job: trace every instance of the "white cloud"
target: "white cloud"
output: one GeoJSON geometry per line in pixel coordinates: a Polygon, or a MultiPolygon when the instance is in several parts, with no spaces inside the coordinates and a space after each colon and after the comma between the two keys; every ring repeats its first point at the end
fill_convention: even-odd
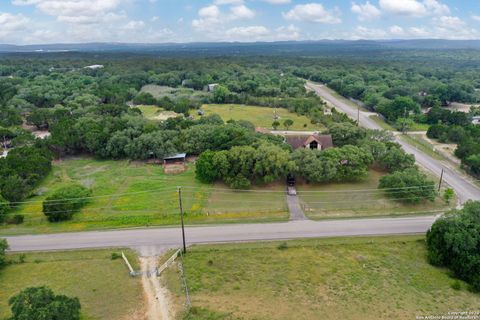
{"type": "Polygon", "coordinates": [[[381,29],[368,28],[361,26],[357,26],[359,27],[356,27],[353,33],[353,39],[383,39],[387,37],[387,32],[381,29]]]}
{"type": "Polygon", "coordinates": [[[292,25],[286,26],[282,26],[276,29],[275,30],[275,39],[278,40],[296,40],[300,39],[300,32],[301,30],[297,27],[291,24],[292,25]]]}
{"type": "Polygon", "coordinates": [[[478,39],[480,35],[477,30],[468,26],[467,23],[458,17],[454,16],[440,16],[442,17],[434,18],[433,20],[435,27],[435,38],[456,39],[478,39]]]}
{"type": "Polygon", "coordinates": [[[227,30],[224,34],[220,36],[222,40],[231,41],[277,41],[296,40],[300,38],[300,29],[293,25],[279,27],[273,30],[268,29],[264,26],[257,26],[235,27],[227,30]]]}
{"type": "Polygon", "coordinates": [[[333,10],[329,10],[325,9],[323,5],[319,3],[307,3],[309,4],[297,5],[292,9],[286,13],[283,13],[283,17],[287,20],[291,20],[313,22],[321,23],[326,24],[334,24],[341,23],[340,12],[338,8],[334,8],[333,10]]]}
{"type": "Polygon", "coordinates": [[[201,8],[198,13],[198,18],[192,21],[192,27],[197,31],[201,31],[206,32],[212,34],[218,34],[220,30],[219,29],[225,28],[225,24],[233,21],[250,19],[254,18],[256,13],[245,5],[241,5],[231,6],[229,14],[222,13],[220,7],[216,5],[212,5],[205,7],[201,8]]]}
{"type": "Polygon", "coordinates": [[[436,0],[425,0],[421,1],[415,0],[404,0],[400,1],[396,0],[380,0],[379,2],[380,8],[390,13],[407,16],[416,17],[422,17],[430,15],[442,15],[447,14],[451,11],[447,5],[443,4],[436,0]]]}
{"type": "Polygon", "coordinates": [[[291,0],[263,0],[261,1],[276,5],[284,4],[288,4],[291,3],[291,0]]]}
{"type": "Polygon", "coordinates": [[[0,38],[7,38],[16,34],[16,33],[26,29],[30,21],[28,18],[21,14],[14,15],[9,13],[0,13],[0,38]]]}
{"type": "Polygon", "coordinates": [[[480,21],[480,16],[476,15],[472,15],[471,17],[473,20],[480,21]]]}
{"type": "Polygon", "coordinates": [[[240,5],[244,3],[244,1],[242,0],[215,0],[214,3],[216,5],[240,5]]]}
{"type": "Polygon", "coordinates": [[[270,31],[266,27],[262,26],[249,26],[245,27],[237,27],[229,29],[224,34],[231,40],[246,40],[251,41],[258,40],[270,34],[270,31]]]}
{"type": "Polygon", "coordinates": [[[250,19],[254,18],[256,13],[255,12],[244,5],[238,5],[240,6],[235,6],[230,8],[231,14],[231,19],[250,19]]]}
{"type": "Polygon", "coordinates": [[[13,0],[12,4],[21,6],[30,5],[34,5],[42,12],[55,17],[60,21],[70,21],[83,23],[84,22],[90,23],[102,19],[103,15],[118,8],[122,0],[13,0]]]}
{"type": "Polygon", "coordinates": [[[198,15],[202,18],[210,19],[217,18],[220,16],[220,10],[217,5],[213,5],[205,7],[204,7],[199,10],[198,15]]]}
{"type": "Polygon", "coordinates": [[[364,4],[357,4],[353,2],[351,7],[351,11],[357,14],[360,21],[369,20],[379,17],[381,15],[381,11],[375,6],[373,5],[368,1],[364,4]]]}
{"type": "Polygon", "coordinates": [[[403,36],[405,32],[403,28],[397,25],[393,25],[395,26],[391,26],[389,29],[390,34],[394,35],[395,36],[403,36]]]}
{"type": "Polygon", "coordinates": [[[122,28],[125,30],[129,31],[133,31],[140,30],[145,28],[145,23],[142,21],[130,21],[122,28]]]}

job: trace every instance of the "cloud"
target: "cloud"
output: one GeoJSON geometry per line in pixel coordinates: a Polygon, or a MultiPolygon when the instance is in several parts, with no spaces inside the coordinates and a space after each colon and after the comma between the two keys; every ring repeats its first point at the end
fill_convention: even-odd
{"type": "Polygon", "coordinates": [[[368,28],[361,26],[359,26],[354,29],[352,38],[355,39],[383,39],[387,37],[387,32],[381,29],[368,28]]]}
{"type": "Polygon", "coordinates": [[[139,21],[129,21],[123,28],[124,30],[129,31],[134,31],[141,30],[145,28],[145,24],[143,20],[142,22],[141,20],[139,21]]]}
{"type": "Polygon", "coordinates": [[[21,14],[16,15],[9,13],[4,13],[0,12],[0,38],[7,38],[14,35],[18,32],[22,31],[26,29],[30,21],[30,19],[21,14]]]}
{"type": "Polygon", "coordinates": [[[307,3],[309,4],[297,5],[292,9],[286,13],[283,13],[283,17],[287,20],[304,21],[309,22],[313,22],[327,24],[334,24],[341,23],[340,12],[338,8],[334,8],[333,10],[328,10],[324,8],[322,4],[318,3],[307,3]]]}
{"type": "Polygon", "coordinates": [[[480,16],[476,15],[472,15],[471,17],[473,20],[480,21],[480,16]]]}
{"type": "Polygon", "coordinates": [[[260,25],[256,26],[236,27],[228,29],[220,38],[229,41],[277,41],[296,40],[300,38],[300,29],[293,25],[279,27],[273,30],[271,30],[264,26],[260,25]]]}
{"type": "Polygon", "coordinates": [[[207,32],[213,34],[219,33],[217,29],[224,27],[224,25],[230,22],[238,20],[245,20],[254,18],[256,13],[245,5],[241,5],[231,6],[229,14],[222,13],[220,7],[216,5],[212,5],[205,7],[201,8],[198,12],[198,18],[192,21],[192,26],[196,31],[200,31],[207,32]]]}
{"type": "Polygon", "coordinates": [[[425,0],[421,1],[415,0],[404,0],[400,1],[396,0],[380,0],[379,2],[380,8],[390,13],[406,16],[415,17],[424,17],[430,15],[440,15],[449,14],[450,10],[447,5],[443,4],[436,0],[425,0]]]}
{"type": "Polygon", "coordinates": [[[375,6],[373,5],[368,1],[364,4],[357,4],[353,2],[351,7],[351,11],[357,14],[360,21],[370,20],[378,17],[381,15],[381,11],[375,6]]]}
{"type": "Polygon", "coordinates": [[[266,27],[262,26],[248,26],[246,27],[237,27],[229,29],[224,33],[228,38],[232,40],[246,40],[251,41],[260,39],[270,34],[270,31],[266,27]]]}
{"type": "Polygon", "coordinates": [[[264,2],[269,3],[274,5],[287,4],[291,3],[291,0],[261,0],[264,2]]]}
{"type": "Polygon", "coordinates": [[[216,5],[241,5],[245,2],[242,0],[215,0],[214,3],[216,5]]]}
{"type": "Polygon", "coordinates": [[[458,17],[454,16],[442,16],[433,19],[435,27],[435,38],[456,39],[478,39],[480,35],[477,30],[468,26],[467,23],[458,17]]]}
{"type": "Polygon", "coordinates": [[[296,40],[300,39],[300,32],[301,30],[297,27],[291,24],[292,25],[286,26],[282,26],[276,29],[275,30],[275,40],[296,40]]]}
{"type": "Polygon", "coordinates": [[[391,34],[395,36],[403,36],[405,33],[404,29],[401,27],[397,25],[393,25],[395,26],[391,26],[389,29],[390,34],[391,34]]]}
{"type": "Polygon", "coordinates": [[[244,5],[238,5],[240,6],[235,6],[230,9],[231,13],[231,19],[250,19],[254,18],[256,14],[255,12],[244,5]]]}
{"type": "Polygon", "coordinates": [[[13,0],[12,4],[19,6],[28,6],[33,5],[42,12],[48,15],[56,17],[58,21],[70,23],[83,24],[99,23],[103,21],[107,18],[112,16],[113,11],[115,11],[124,0],[13,0]]]}

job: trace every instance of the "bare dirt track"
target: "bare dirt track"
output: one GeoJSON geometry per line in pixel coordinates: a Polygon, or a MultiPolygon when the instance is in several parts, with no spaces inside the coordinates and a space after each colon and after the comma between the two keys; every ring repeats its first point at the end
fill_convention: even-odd
{"type": "Polygon", "coordinates": [[[158,258],[154,256],[150,257],[142,257],[140,258],[142,273],[142,283],[144,288],[147,305],[145,319],[150,320],[168,320],[172,319],[171,314],[171,308],[169,294],[168,290],[162,286],[155,272],[157,266],[158,258]]]}

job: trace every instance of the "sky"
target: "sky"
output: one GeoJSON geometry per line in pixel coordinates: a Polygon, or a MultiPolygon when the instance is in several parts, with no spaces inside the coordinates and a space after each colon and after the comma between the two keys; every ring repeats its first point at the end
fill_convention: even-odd
{"type": "Polygon", "coordinates": [[[240,41],[244,42],[263,41],[341,39],[355,40],[360,39],[404,39],[431,38],[454,39],[480,39],[480,0],[358,0],[354,1],[314,0],[0,0],[0,43],[17,44],[106,42],[139,43],[240,41]]]}

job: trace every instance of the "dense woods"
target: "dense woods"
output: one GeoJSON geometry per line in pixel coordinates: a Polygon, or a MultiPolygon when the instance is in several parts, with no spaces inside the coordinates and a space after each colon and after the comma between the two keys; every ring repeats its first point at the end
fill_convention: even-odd
{"type": "MultiPolygon", "coordinates": [[[[405,125],[410,120],[431,125],[429,136],[459,143],[456,153],[473,173],[479,173],[480,151],[478,129],[469,124],[472,115],[445,110],[444,106],[453,101],[472,103],[479,101],[479,66],[473,62],[477,57],[477,52],[459,51],[428,52],[392,50],[388,57],[379,52],[359,52],[355,58],[340,53],[334,57],[329,53],[301,57],[283,56],[229,57],[176,57],[166,54],[160,57],[153,54],[130,54],[126,55],[77,53],[6,56],[0,61],[0,142],[13,148],[5,159],[0,159],[0,213],[10,206],[27,198],[38,184],[50,171],[52,158],[85,153],[103,159],[128,159],[137,160],[158,159],[179,152],[202,156],[199,163],[205,173],[198,176],[203,182],[221,180],[232,186],[244,188],[256,183],[267,183],[293,172],[311,182],[322,182],[361,179],[371,166],[392,173],[408,170],[415,179],[389,179],[388,187],[395,188],[422,180],[412,157],[407,155],[387,137],[358,128],[345,115],[332,110],[332,115],[324,115],[325,104],[321,99],[304,88],[305,79],[322,82],[346,96],[360,100],[368,107],[382,113],[389,122],[405,125]],[[312,123],[320,123],[325,126],[339,149],[317,154],[313,151],[292,152],[281,138],[255,132],[254,125],[246,121],[225,121],[214,115],[194,120],[191,116],[205,103],[231,103],[283,108],[308,117],[312,123]],[[136,105],[156,106],[179,113],[180,117],[160,122],[146,119],[136,105]],[[33,137],[24,125],[51,132],[51,136],[41,141],[33,137]],[[172,92],[159,96],[140,90],[146,85],[158,85],[172,92]],[[316,170],[323,172],[322,177],[312,174],[316,170]],[[101,63],[102,68],[87,68],[101,63]],[[223,169],[214,174],[212,167],[223,169]]],[[[283,119],[279,125],[289,126],[283,119]]]]}

